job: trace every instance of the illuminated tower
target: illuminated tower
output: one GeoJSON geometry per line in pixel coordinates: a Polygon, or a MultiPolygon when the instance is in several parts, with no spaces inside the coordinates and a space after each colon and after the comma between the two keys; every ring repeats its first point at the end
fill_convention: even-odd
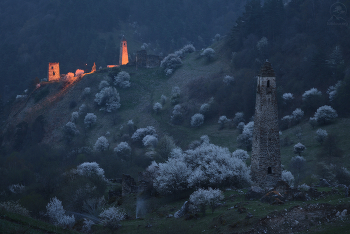
{"type": "Polygon", "coordinates": [[[60,72],[59,63],[49,63],[48,70],[48,81],[58,81],[60,78],[60,72]]]}
{"type": "Polygon", "coordinates": [[[252,180],[259,186],[264,187],[273,187],[281,178],[281,166],[280,143],[279,137],[278,114],[276,95],[276,81],[275,74],[270,63],[267,60],[262,67],[260,73],[257,78],[257,88],[254,121],[254,130],[252,144],[251,169],[252,180]]]}
{"type": "Polygon", "coordinates": [[[119,65],[124,65],[128,64],[129,60],[128,61],[128,57],[127,42],[124,36],[123,37],[121,41],[120,48],[119,65]]]}

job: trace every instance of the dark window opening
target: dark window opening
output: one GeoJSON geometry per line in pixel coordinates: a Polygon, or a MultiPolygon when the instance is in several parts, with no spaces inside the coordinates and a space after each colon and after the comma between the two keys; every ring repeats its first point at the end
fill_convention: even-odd
{"type": "Polygon", "coordinates": [[[55,72],[53,72],[53,77],[55,74],[55,72]]]}
{"type": "Polygon", "coordinates": [[[53,69],[53,66],[50,68],[53,69]]]}
{"type": "Polygon", "coordinates": [[[268,167],[268,174],[272,174],[272,168],[270,167],[268,167]]]}
{"type": "Polygon", "coordinates": [[[124,47],[126,45],[124,42],[124,47]]]}
{"type": "Polygon", "coordinates": [[[267,83],[267,87],[270,87],[270,81],[268,79],[267,83]]]}
{"type": "Polygon", "coordinates": [[[269,138],[269,141],[271,141],[271,138],[269,138]]]}

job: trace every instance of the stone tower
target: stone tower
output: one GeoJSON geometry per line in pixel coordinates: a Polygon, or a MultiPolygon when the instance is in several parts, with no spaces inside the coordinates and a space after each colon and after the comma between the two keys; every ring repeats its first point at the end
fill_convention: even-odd
{"type": "Polygon", "coordinates": [[[254,128],[252,144],[251,169],[252,180],[260,187],[273,187],[281,178],[281,166],[280,143],[279,137],[278,114],[276,95],[276,81],[275,74],[270,63],[267,60],[262,67],[260,73],[257,78],[257,89],[254,122],[254,128]]]}
{"type": "Polygon", "coordinates": [[[119,65],[124,65],[128,64],[129,60],[128,61],[128,57],[127,42],[124,36],[123,37],[121,41],[120,48],[119,65]]]}
{"type": "Polygon", "coordinates": [[[60,72],[59,63],[49,63],[48,70],[48,81],[58,81],[60,78],[60,72]]]}

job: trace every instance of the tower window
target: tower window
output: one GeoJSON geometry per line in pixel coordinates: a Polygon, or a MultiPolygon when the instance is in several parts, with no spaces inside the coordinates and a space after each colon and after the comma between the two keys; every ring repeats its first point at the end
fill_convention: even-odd
{"type": "Polygon", "coordinates": [[[55,74],[55,72],[53,72],[53,77],[55,74]]]}
{"type": "Polygon", "coordinates": [[[126,45],[124,42],[124,47],[126,45]]]}
{"type": "Polygon", "coordinates": [[[268,167],[268,174],[272,174],[272,168],[270,167],[268,167]]]}
{"type": "Polygon", "coordinates": [[[270,87],[270,81],[268,79],[267,83],[267,87],[270,87]]]}
{"type": "Polygon", "coordinates": [[[53,69],[53,66],[50,68],[53,69]]]}

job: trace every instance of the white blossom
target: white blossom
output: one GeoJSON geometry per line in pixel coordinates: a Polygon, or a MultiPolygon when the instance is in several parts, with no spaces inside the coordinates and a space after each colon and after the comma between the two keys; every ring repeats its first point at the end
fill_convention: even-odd
{"type": "Polygon", "coordinates": [[[104,170],[101,168],[100,168],[98,163],[94,162],[85,162],[79,165],[78,164],[76,171],[79,175],[84,176],[90,177],[96,175],[102,178],[104,178],[104,170]]]}
{"type": "Polygon", "coordinates": [[[318,108],[314,116],[316,120],[319,124],[327,124],[331,122],[333,120],[338,117],[338,115],[336,111],[330,106],[326,105],[323,106],[318,108]]]}
{"type": "Polygon", "coordinates": [[[223,79],[223,81],[226,85],[233,84],[234,80],[234,77],[232,76],[226,75],[223,79]]]}
{"type": "Polygon", "coordinates": [[[296,154],[298,154],[300,156],[301,154],[306,148],[304,145],[299,142],[300,143],[298,143],[295,145],[294,146],[293,152],[296,154]]]}
{"type": "Polygon", "coordinates": [[[159,113],[162,109],[162,104],[161,104],[158,102],[156,102],[153,106],[153,110],[157,113],[159,113]]]}
{"type": "Polygon", "coordinates": [[[204,115],[199,113],[195,114],[191,117],[191,126],[193,127],[197,127],[201,126],[204,122],[204,115]]]}
{"type": "Polygon", "coordinates": [[[101,212],[99,216],[100,218],[100,222],[105,226],[113,228],[118,228],[121,220],[125,219],[126,214],[118,208],[114,207],[109,207],[111,208],[105,209],[101,212]]]}
{"type": "Polygon", "coordinates": [[[17,194],[23,193],[25,190],[25,186],[20,184],[13,184],[9,186],[9,189],[12,193],[17,194]]]}
{"type": "Polygon", "coordinates": [[[147,147],[152,146],[150,147],[155,147],[158,143],[158,138],[156,136],[152,135],[146,135],[143,139],[142,141],[144,146],[147,147]]]}
{"type": "Polygon", "coordinates": [[[114,152],[115,152],[119,155],[125,155],[130,156],[131,152],[131,148],[127,142],[121,142],[117,145],[118,146],[114,148],[114,152]]]}
{"type": "Polygon", "coordinates": [[[284,93],[282,96],[283,100],[286,102],[288,102],[294,99],[294,97],[292,93],[284,93]]]}
{"type": "Polygon", "coordinates": [[[134,141],[141,141],[146,135],[150,135],[157,136],[155,128],[153,126],[149,126],[145,128],[140,128],[135,131],[131,138],[134,141]]]}
{"type": "Polygon", "coordinates": [[[316,132],[316,136],[315,139],[321,144],[324,142],[328,135],[327,131],[322,129],[318,129],[316,132]]]}
{"type": "Polygon", "coordinates": [[[87,128],[89,128],[94,124],[95,124],[97,120],[97,116],[93,113],[87,113],[84,119],[84,124],[85,124],[87,128]]]}
{"type": "Polygon", "coordinates": [[[224,196],[222,191],[218,189],[213,189],[210,187],[207,189],[201,189],[201,188],[197,190],[190,195],[189,201],[195,206],[203,210],[201,211],[205,213],[205,206],[209,205],[211,207],[212,211],[213,212],[220,201],[224,199],[224,196]]]}
{"type": "Polygon", "coordinates": [[[207,114],[205,113],[209,112],[210,108],[210,104],[206,103],[205,103],[201,105],[199,112],[202,114],[207,114]]]}
{"type": "Polygon", "coordinates": [[[61,226],[64,227],[71,227],[74,225],[75,221],[74,215],[71,216],[65,215],[65,210],[63,209],[62,202],[55,197],[50,200],[46,207],[47,211],[47,213],[46,213],[55,225],[61,226]]]}
{"type": "Polygon", "coordinates": [[[78,120],[79,116],[79,112],[72,112],[71,117],[71,122],[76,122],[78,120]]]}
{"type": "Polygon", "coordinates": [[[240,159],[243,161],[246,161],[249,157],[249,155],[247,151],[240,149],[235,150],[232,154],[232,156],[240,159]]]}
{"type": "Polygon", "coordinates": [[[102,136],[98,138],[94,146],[94,150],[97,151],[102,152],[108,149],[109,145],[108,140],[107,141],[106,137],[102,136]]]}
{"type": "Polygon", "coordinates": [[[301,120],[304,115],[304,111],[303,111],[299,108],[297,108],[297,109],[293,111],[292,115],[294,119],[294,120],[299,121],[301,120]]]}
{"type": "Polygon", "coordinates": [[[110,86],[109,82],[106,80],[102,80],[99,85],[99,90],[103,90],[102,89],[110,86]]]}
{"type": "Polygon", "coordinates": [[[314,96],[321,96],[322,94],[322,93],[320,90],[319,92],[317,88],[312,88],[309,90],[305,91],[303,95],[302,96],[302,100],[305,101],[311,97],[314,96]]]}
{"type": "Polygon", "coordinates": [[[118,73],[117,76],[114,77],[114,84],[122,88],[127,88],[131,86],[130,81],[130,77],[129,73],[125,72],[126,71],[122,71],[118,73]]]}
{"type": "Polygon", "coordinates": [[[293,174],[290,171],[284,170],[282,172],[282,177],[281,179],[286,182],[287,182],[290,187],[293,187],[294,185],[294,178],[293,174]]]}
{"type": "Polygon", "coordinates": [[[335,86],[330,86],[327,91],[327,94],[329,94],[329,100],[332,102],[336,96],[339,88],[342,86],[342,82],[340,81],[338,81],[335,86]]]}
{"type": "Polygon", "coordinates": [[[70,136],[74,136],[80,133],[79,131],[76,127],[75,123],[72,122],[68,122],[65,126],[64,131],[65,129],[66,134],[70,136]]]}
{"type": "Polygon", "coordinates": [[[104,87],[100,92],[95,95],[95,99],[93,100],[99,105],[103,107],[99,110],[104,110],[108,112],[111,112],[117,110],[121,106],[120,102],[120,98],[119,94],[115,88],[113,87],[104,87]]]}
{"type": "Polygon", "coordinates": [[[215,54],[215,50],[211,48],[206,48],[206,50],[205,48],[201,54],[201,56],[206,56],[209,60],[213,58],[215,54]]]}

